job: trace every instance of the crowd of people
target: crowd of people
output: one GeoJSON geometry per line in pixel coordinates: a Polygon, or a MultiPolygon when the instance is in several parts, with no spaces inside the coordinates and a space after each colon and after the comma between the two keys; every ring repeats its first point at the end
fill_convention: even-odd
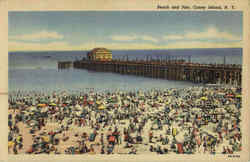
{"type": "Polygon", "coordinates": [[[241,88],[233,87],[221,87],[193,87],[182,89],[178,89],[172,88],[163,90],[155,89],[143,91],[112,91],[96,92],[95,90],[85,91],[80,91],[76,93],[58,92],[47,94],[36,92],[28,92],[16,91],[9,94],[8,137],[8,149],[10,154],[123,154],[205,154],[231,154],[242,150],[241,117],[241,88]]]}

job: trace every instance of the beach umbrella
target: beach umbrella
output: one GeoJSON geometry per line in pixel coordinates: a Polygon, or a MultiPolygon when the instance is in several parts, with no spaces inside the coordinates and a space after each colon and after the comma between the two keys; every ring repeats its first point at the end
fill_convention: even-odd
{"type": "Polygon", "coordinates": [[[103,110],[107,108],[103,105],[101,105],[97,108],[100,110],[103,110]]]}
{"type": "Polygon", "coordinates": [[[91,105],[95,103],[93,101],[89,101],[89,105],[90,103],[91,105]]]}
{"type": "Polygon", "coordinates": [[[165,104],[168,105],[171,103],[168,101],[166,101],[165,104]]]}
{"type": "Polygon", "coordinates": [[[54,103],[50,103],[50,106],[56,106],[56,104],[54,103]]]}
{"type": "Polygon", "coordinates": [[[195,107],[196,108],[192,108],[192,111],[195,112],[200,112],[201,110],[200,109],[195,107]]]}
{"type": "Polygon", "coordinates": [[[35,107],[30,107],[30,111],[36,111],[38,109],[35,107]]]}
{"type": "Polygon", "coordinates": [[[208,98],[203,96],[204,97],[199,98],[202,100],[206,100],[204,101],[208,100],[208,98]]]}
{"type": "Polygon", "coordinates": [[[175,138],[178,143],[183,143],[185,139],[184,137],[184,133],[179,133],[175,138]]]}
{"type": "Polygon", "coordinates": [[[75,109],[80,111],[82,109],[80,105],[76,105],[75,108],[75,109]]]}
{"type": "Polygon", "coordinates": [[[77,111],[76,114],[77,116],[81,116],[81,111],[77,111]]]}
{"type": "Polygon", "coordinates": [[[223,108],[216,108],[215,111],[217,112],[226,113],[227,111],[223,108]]]}
{"type": "Polygon", "coordinates": [[[43,98],[43,99],[40,100],[41,103],[47,103],[49,101],[47,100],[43,98]]]}
{"type": "Polygon", "coordinates": [[[41,112],[47,112],[48,111],[48,107],[46,107],[42,109],[41,112]]]}
{"type": "Polygon", "coordinates": [[[30,122],[30,126],[32,126],[36,125],[36,122],[34,120],[30,122]]]}
{"type": "Polygon", "coordinates": [[[229,104],[229,109],[230,111],[235,113],[239,111],[238,110],[234,104],[230,105],[229,104]]]}
{"type": "Polygon", "coordinates": [[[227,97],[234,97],[234,95],[232,94],[228,94],[227,97]]]}
{"type": "Polygon", "coordinates": [[[45,142],[49,142],[49,137],[47,136],[43,136],[42,138],[45,142]]]}
{"type": "Polygon", "coordinates": [[[224,96],[226,94],[224,93],[221,92],[217,93],[217,95],[224,96]]]}
{"type": "Polygon", "coordinates": [[[8,144],[9,149],[10,148],[14,146],[14,142],[13,141],[9,141],[8,144]]]}
{"type": "Polygon", "coordinates": [[[235,96],[237,97],[235,98],[239,98],[243,97],[239,94],[235,96]]]}
{"type": "Polygon", "coordinates": [[[36,106],[41,107],[46,107],[46,104],[39,104],[36,106]]]}

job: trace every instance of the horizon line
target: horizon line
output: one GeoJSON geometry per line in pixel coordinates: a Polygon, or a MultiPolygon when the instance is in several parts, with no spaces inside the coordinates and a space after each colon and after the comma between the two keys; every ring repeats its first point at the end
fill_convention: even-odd
{"type": "MultiPolygon", "coordinates": [[[[199,48],[177,48],[165,49],[167,48],[161,49],[112,49],[106,48],[113,51],[125,50],[127,51],[138,50],[180,50],[195,49],[243,49],[243,47],[238,47],[222,48],[201,48],[197,47],[199,48]]],[[[70,51],[90,51],[93,49],[90,49],[86,50],[31,50],[27,51],[27,50],[23,51],[15,50],[17,51],[13,50],[14,51],[8,51],[8,53],[11,52],[55,52],[70,51]]]]}

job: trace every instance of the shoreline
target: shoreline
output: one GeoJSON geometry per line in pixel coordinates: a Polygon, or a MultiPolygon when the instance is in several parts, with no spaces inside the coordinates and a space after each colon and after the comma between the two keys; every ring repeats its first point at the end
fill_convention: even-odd
{"type": "MultiPolygon", "coordinates": [[[[127,89],[126,87],[124,88],[113,88],[115,89],[109,88],[97,88],[91,87],[69,89],[71,88],[64,89],[52,89],[48,90],[48,89],[43,90],[39,89],[30,89],[24,90],[20,89],[16,90],[10,90],[8,94],[10,95],[14,95],[18,93],[28,94],[30,93],[47,94],[58,93],[62,93],[66,92],[68,94],[76,94],[81,92],[82,93],[97,92],[95,93],[111,92],[109,93],[121,91],[122,92],[138,92],[140,91],[145,92],[154,90],[158,90],[165,91],[171,89],[183,90],[187,89],[206,88],[216,88],[214,87],[221,88],[241,88],[241,86],[232,85],[228,84],[208,84],[196,83],[195,85],[183,87],[171,87],[162,89],[161,87],[157,87],[141,88],[137,88],[127,89]]],[[[188,83],[190,82],[182,81],[177,81],[180,82],[188,83]]]]}

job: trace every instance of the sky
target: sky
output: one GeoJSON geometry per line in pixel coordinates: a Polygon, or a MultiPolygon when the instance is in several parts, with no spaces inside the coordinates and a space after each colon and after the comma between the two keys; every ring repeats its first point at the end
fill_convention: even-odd
{"type": "Polygon", "coordinates": [[[28,11],[24,12],[9,12],[8,21],[8,41],[9,51],[43,51],[90,50],[96,47],[104,47],[112,50],[151,49],[175,49],[198,48],[241,48],[243,36],[242,12],[238,11],[200,11],[185,11],[181,12],[171,11],[92,11],[61,11],[35,12],[28,11]]]}

